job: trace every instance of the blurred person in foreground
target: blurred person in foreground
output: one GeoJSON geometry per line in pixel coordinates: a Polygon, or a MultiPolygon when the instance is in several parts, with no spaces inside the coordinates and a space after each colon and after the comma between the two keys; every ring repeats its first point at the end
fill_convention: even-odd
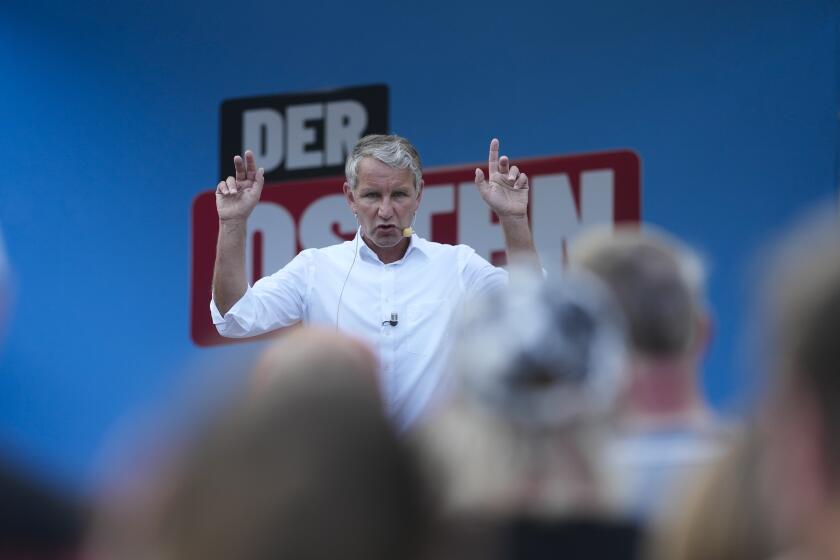
{"type": "Polygon", "coordinates": [[[712,413],[703,396],[700,384],[700,366],[710,338],[710,320],[705,301],[704,288],[705,274],[701,260],[692,250],[670,235],[652,228],[620,227],[615,229],[593,228],[576,238],[569,255],[570,266],[592,272],[610,287],[621,307],[629,332],[629,349],[626,366],[629,382],[621,403],[617,437],[611,446],[610,459],[625,507],[634,515],[645,521],[662,516],[672,498],[705,466],[717,457],[727,439],[728,428],[712,413]]]}
{"type": "MultiPolygon", "coordinates": [[[[76,557],[81,544],[87,520],[86,506],[81,499],[49,483],[41,476],[34,474],[19,462],[3,452],[0,456],[0,559],[44,559],[68,559],[76,557]]],[[[4,240],[0,230],[0,344],[3,339],[12,298],[9,261],[6,256],[4,240]]]]}
{"type": "Polygon", "coordinates": [[[840,230],[835,208],[829,217],[822,217],[796,230],[777,248],[773,264],[766,276],[769,286],[764,307],[767,315],[761,323],[768,328],[765,350],[773,376],[770,394],[762,415],[764,453],[763,480],[779,548],[790,550],[785,558],[825,559],[840,558],[840,230]]]}
{"type": "Polygon", "coordinates": [[[665,520],[654,528],[651,549],[651,560],[767,560],[773,557],[774,541],[769,523],[768,508],[757,473],[763,459],[757,432],[754,426],[749,426],[734,436],[730,447],[686,488],[683,499],[674,504],[665,520]]]}
{"type": "Polygon", "coordinates": [[[150,558],[171,560],[368,559],[418,558],[428,515],[418,472],[408,452],[385,417],[376,382],[376,359],[364,345],[336,333],[305,328],[290,333],[266,352],[249,385],[205,426],[164,484],[159,505],[146,513],[153,522],[138,525],[142,533],[133,535],[103,519],[91,542],[89,558],[150,558]]]}
{"type": "Polygon", "coordinates": [[[452,398],[422,421],[413,437],[426,460],[427,472],[439,494],[443,529],[436,541],[437,558],[509,558],[530,559],[567,557],[636,558],[642,536],[637,524],[614,516],[608,478],[602,470],[602,455],[613,405],[622,385],[624,334],[620,315],[609,294],[596,278],[566,277],[545,282],[521,271],[512,271],[510,288],[474,303],[463,312],[459,327],[453,366],[455,377],[452,398]]]}

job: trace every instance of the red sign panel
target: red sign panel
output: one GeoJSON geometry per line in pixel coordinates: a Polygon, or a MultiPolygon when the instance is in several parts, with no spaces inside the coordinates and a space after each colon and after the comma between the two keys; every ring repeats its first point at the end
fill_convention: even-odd
{"type": "MultiPolygon", "coordinates": [[[[517,160],[516,164],[529,176],[531,188],[529,213],[534,239],[543,260],[561,258],[566,244],[584,226],[607,223],[637,222],[641,219],[640,164],[638,156],[629,150],[517,160]]],[[[264,275],[275,272],[305,248],[322,247],[354,238],[357,224],[342,194],[343,176],[265,184],[260,202],[249,219],[246,253],[246,268],[252,283],[264,275]]],[[[474,170],[482,163],[424,170],[425,189],[414,227],[420,236],[442,243],[470,245],[482,256],[495,264],[504,264],[504,246],[501,228],[494,214],[481,199],[474,184],[474,170]]],[[[191,336],[198,345],[209,346],[236,341],[218,336],[210,316],[209,307],[218,225],[214,191],[207,191],[195,197],[192,210],[191,336]]]]}

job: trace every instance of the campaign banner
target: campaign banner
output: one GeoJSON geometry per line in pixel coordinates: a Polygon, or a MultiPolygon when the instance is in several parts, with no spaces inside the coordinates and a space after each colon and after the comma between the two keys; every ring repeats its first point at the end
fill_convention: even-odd
{"type": "MultiPolygon", "coordinates": [[[[634,152],[627,150],[523,159],[513,161],[528,176],[530,184],[529,213],[531,226],[537,248],[544,259],[562,259],[567,244],[581,229],[592,225],[640,222],[641,216],[640,160],[634,152]]],[[[260,201],[249,219],[246,248],[246,269],[250,283],[281,268],[303,249],[322,247],[353,239],[358,225],[341,191],[345,176],[341,175],[313,179],[276,182],[266,181],[260,201]]],[[[417,235],[441,243],[470,245],[484,258],[498,266],[505,262],[503,233],[497,217],[481,198],[474,183],[475,167],[486,168],[486,162],[424,170],[425,187],[414,225],[417,235]]],[[[214,190],[196,196],[192,208],[191,336],[197,345],[209,346],[238,341],[219,336],[211,320],[209,306],[218,227],[214,190]]]]}
{"type": "Polygon", "coordinates": [[[233,99],[224,101],[221,106],[220,177],[231,175],[233,157],[252,149],[258,167],[264,167],[266,181],[278,181],[299,178],[322,177],[342,173],[346,158],[361,137],[368,134],[386,134],[389,129],[388,89],[386,85],[371,85],[318,92],[309,92],[233,99]]]}

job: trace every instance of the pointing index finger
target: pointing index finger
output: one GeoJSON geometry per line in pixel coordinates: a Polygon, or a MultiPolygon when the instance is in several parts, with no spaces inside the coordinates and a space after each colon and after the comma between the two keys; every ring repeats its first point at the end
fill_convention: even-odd
{"type": "Polygon", "coordinates": [[[490,175],[498,172],[499,160],[499,139],[493,138],[490,143],[489,156],[488,167],[490,175]]]}

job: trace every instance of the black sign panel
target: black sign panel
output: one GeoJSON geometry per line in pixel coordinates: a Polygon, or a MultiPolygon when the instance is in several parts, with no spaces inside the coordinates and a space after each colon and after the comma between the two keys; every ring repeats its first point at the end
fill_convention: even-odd
{"type": "Polygon", "coordinates": [[[243,98],[224,101],[221,109],[220,177],[232,175],[234,155],[242,154],[249,149],[254,152],[258,167],[264,167],[266,182],[331,175],[342,175],[346,157],[360,138],[367,134],[388,133],[388,89],[385,84],[324,91],[243,98]]]}

